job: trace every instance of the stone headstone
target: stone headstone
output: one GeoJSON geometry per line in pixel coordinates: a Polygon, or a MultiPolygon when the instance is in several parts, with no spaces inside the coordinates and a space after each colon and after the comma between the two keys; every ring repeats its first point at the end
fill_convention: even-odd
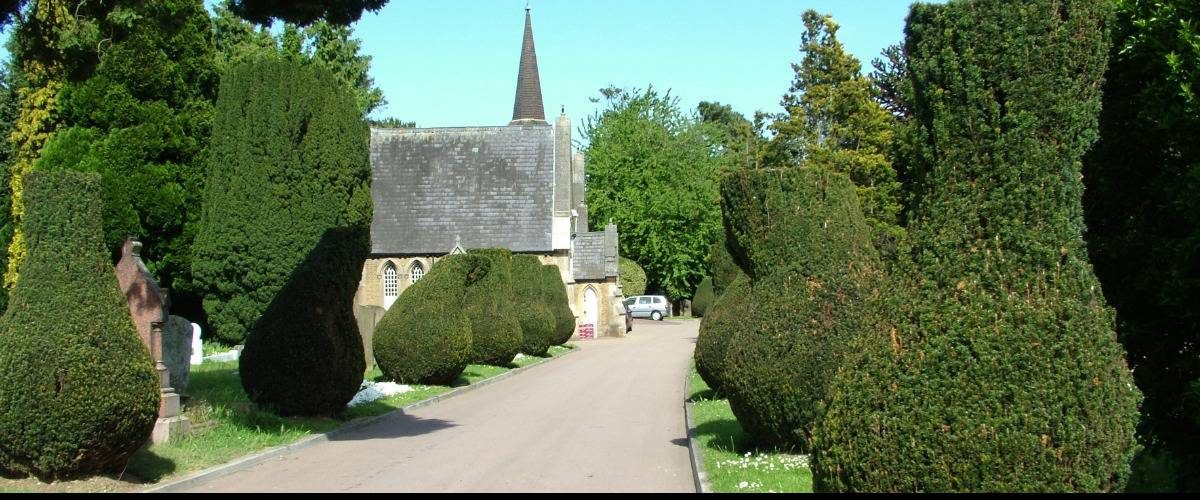
{"type": "Polygon", "coordinates": [[[173,342],[167,338],[167,307],[166,296],[151,275],[140,257],[141,243],[131,237],[123,243],[121,259],[114,268],[120,290],[126,299],[133,323],[155,362],[154,368],[160,380],[160,396],[158,417],[151,435],[152,442],[159,443],[187,433],[190,427],[188,418],[180,415],[180,396],[171,385],[175,380],[180,366],[188,369],[187,359],[190,355],[190,336],[188,336],[186,354],[169,369],[167,354],[171,349],[168,344],[179,344],[178,338],[173,342]]]}
{"type": "Polygon", "coordinates": [[[355,307],[354,314],[363,345],[366,364],[368,369],[375,365],[372,346],[374,329],[387,310],[379,306],[367,305],[360,305],[355,307]]]}
{"type": "Polygon", "coordinates": [[[123,245],[121,258],[115,267],[115,271],[121,291],[125,297],[134,323],[143,342],[153,351],[151,340],[151,323],[165,320],[166,315],[163,293],[145,266],[140,257],[141,243],[132,238],[127,238],[123,245]]]}
{"type": "Polygon", "coordinates": [[[191,340],[192,344],[190,360],[190,365],[200,365],[203,361],[203,349],[201,337],[201,327],[195,323],[191,323],[191,340]]]}
{"type": "Polygon", "coordinates": [[[170,386],[175,389],[177,393],[184,393],[188,387],[193,345],[192,337],[193,332],[192,323],[182,317],[171,315],[163,326],[162,340],[163,354],[163,360],[167,367],[169,374],[170,386]]]}

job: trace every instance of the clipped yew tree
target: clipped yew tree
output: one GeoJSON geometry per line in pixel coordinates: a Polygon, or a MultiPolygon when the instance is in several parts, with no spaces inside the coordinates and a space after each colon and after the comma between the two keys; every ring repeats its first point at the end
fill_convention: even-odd
{"type": "Polygon", "coordinates": [[[1080,157],[1096,138],[1102,76],[1106,65],[1111,4],[1091,0],[951,1],[945,5],[914,4],[906,25],[906,44],[916,101],[913,109],[922,137],[917,192],[910,227],[913,247],[893,296],[904,293],[908,306],[897,307],[892,326],[872,330],[861,345],[862,355],[848,360],[833,384],[828,411],[815,433],[814,476],[821,491],[1120,491],[1126,482],[1134,452],[1139,397],[1114,330],[1114,319],[1087,259],[1082,234],[1080,157]]]}
{"type": "Polygon", "coordinates": [[[520,353],[537,357],[545,355],[550,346],[555,344],[556,334],[557,316],[546,298],[547,291],[544,284],[547,273],[543,271],[544,267],[538,258],[532,255],[519,254],[512,256],[513,300],[517,305],[516,310],[518,322],[521,328],[522,338],[520,353]]]}
{"type": "Polygon", "coordinates": [[[543,296],[547,306],[554,316],[555,320],[554,334],[552,340],[552,345],[564,345],[574,333],[576,326],[576,321],[567,296],[566,288],[557,265],[549,264],[543,264],[541,270],[543,296]]]}
{"type": "Polygon", "coordinates": [[[226,343],[240,344],[328,229],[370,222],[369,129],[352,103],[353,99],[328,70],[294,59],[266,55],[237,64],[223,75],[215,111],[200,227],[193,246],[192,270],[213,333],[226,343]]]}
{"type": "Polygon", "coordinates": [[[829,384],[851,340],[869,319],[863,305],[880,283],[879,262],[850,177],[830,169],[796,168],[746,170],[728,175],[722,185],[722,203],[727,227],[740,229],[738,238],[754,271],[751,314],[726,320],[740,322],[726,343],[722,387],[739,422],[760,443],[808,451],[813,423],[819,418],[829,384]]]}
{"type": "Polygon", "coordinates": [[[472,339],[472,349],[471,362],[499,366],[507,366],[520,351],[523,338],[521,327],[516,314],[517,303],[513,300],[512,255],[508,249],[492,248],[471,250],[470,254],[488,259],[491,263],[487,274],[473,283],[466,289],[463,306],[471,325],[472,339]]]}
{"type": "Polygon", "coordinates": [[[150,439],[159,404],[159,385],[150,354],[135,329],[104,244],[101,225],[100,176],[94,173],[58,171],[29,173],[25,180],[26,211],[24,225],[29,247],[7,309],[0,324],[0,471],[33,475],[46,481],[121,469],[136,450],[150,439]]]}
{"type": "Polygon", "coordinates": [[[637,262],[625,257],[618,258],[618,280],[623,292],[624,296],[634,296],[644,294],[647,286],[647,277],[645,271],[637,262]]]}
{"type": "Polygon", "coordinates": [[[469,254],[456,254],[440,259],[422,279],[408,287],[379,321],[373,336],[373,350],[377,364],[385,377],[401,383],[445,385],[455,381],[470,361],[472,350],[471,322],[463,309],[464,297],[469,286],[487,275],[491,261],[486,258],[469,254]]]}
{"type": "Polygon", "coordinates": [[[719,296],[701,320],[694,355],[696,370],[710,388],[719,393],[723,393],[725,384],[725,356],[730,338],[747,323],[747,319],[753,317],[753,305],[751,301],[751,286],[749,277],[742,273],[727,286],[724,293],[719,296]]]}
{"type": "Polygon", "coordinates": [[[692,315],[698,317],[703,317],[715,299],[715,294],[713,284],[713,279],[710,277],[705,277],[698,286],[693,294],[692,305],[692,315]]]}
{"type": "Polygon", "coordinates": [[[326,415],[338,413],[357,391],[365,367],[363,348],[351,306],[367,249],[371,212],[368,126],[358,112],[353,96],[325,69],[298,60],[263,57],[234,66],[222,79],[213,125],[212,150],[201,228],[195,242],[194,277],[205,289],[204,304],[214,331],[227,342],[246,342],[240,363],[241,382],[251,400],[284,415],[326,415]]]}
{"type": "Polygon", "coordinates": [[[339,414],[359,390],[366,367],[362,342],[353,313],[353,299],[361,273],[361,264],[366,257],[369,243],[366,226],[329,229],[251,330],[239,360],[241,383],[252,402],[285,416],[297,415],[322,416],[339,414]]]}
{"type": "Polygon", "coordinates": [[[709,269],[715,297],[720,297],[728,286],[740,276],[746,274],[733,259],[726,247],[726,238],[725,231],[721,230],[717,241],[712,246],[708,257],[709,269]]]}

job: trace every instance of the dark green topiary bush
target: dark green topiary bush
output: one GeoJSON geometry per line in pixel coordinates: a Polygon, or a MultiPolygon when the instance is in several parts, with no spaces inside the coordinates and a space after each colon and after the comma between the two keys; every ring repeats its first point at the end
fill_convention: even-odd
{"type": "Polygon", "coordinates": [[[238,64],[223,75],[212,127],[211,160],[207,173],[201,222],[193,247],[192,267],[194,279],[202,295],[212,332],[226,343],[240,343],[328,229],[371,221],[369,131],[351,95],[328,70],[297,60],[265,56],[238,64]]]}
{"type": "Polygon", "coordinates": [[[693,295],[692,304],[692,315],[698,317],[703,317],[710,306],[715,299],[713,287],[713,280],[709,277],[705,277],[698,286],[693,295]]]}
{"type": "Polygon", "coordinates": [[[121,469],[131,455],[150,438],[159,406],[159,385],[149,352],[136,331],[102,240],[99,174],[68,172],[32,172],[25,179],[26,212],[24,225],[29,247],[0,326],[0,469],[50,480],[121,469]]]}
{"type": "Polygon", "coordinates": [[[543,356],[555,340],[557,318],[546,298],[547,289],[543,286],[547,273],[537,257],[532,255],[514,255],[512,259],[513,299],[518,304],[517,311],[518,320],[521,326],[522,336],[521,353],[534,356],[543,356]]]}
{"type": "Polygon", "coordinates": [[[700,325],[694,355],[697,372],[713,390],[719,393],[723,392],[725,384],[725,357],[729,340],[739,330],[745,327],[753,316],[753,304],[751,300],[751,287],[748,275],[741,274],[731,283],[705,314],[700,325]]]}
{"type": "Polygon", "coordinates": [[[369,245],[368,228],[364,226],[355,228],[336,228],[328,231],[301,265],[252,329],[240,358],[240,374],[243,387],[251,400],[282,415],[337,415],[360,389],[365,366],[362,341],[353,313],[353,299],[361,274],[361,264],[367,256],[369,245]]]}
{"type": "Polygon", "coordinates": [[[753,280],[752,314],[740,319],[741,327],[729,338],[724,363],[724,390],[741,425],[760,442],[807,451],[812,425],[819,417],[828,384],[844,354],[847,342],[861,330],[865,318],[861,305],[878,283],[879,260],[871,244],[871,233],[858,206],[854,185],[846,175],[823,169],[791,168],[778,170],[753,170],[731,174],[722,189],[736,209],[726,213],[730,226],[742,228],[751,263],[758,277],[753,280]],[[741,217],[754,216],[765,223],[755,225],[741,217]]]}
{"type": "Polygon", "coordinates": [[[710,249],[708,260],[714,295],[719,298],[724,292],[726,288],[741,275],[746,274],[736,263],[726,247],[725,231],[721,231],[719,238],[710,249]]]}
{"type": "Polygon", "coordinates": [[[558,266],[552,265],[542,265],[543,288],[545,300],[549,309],[555,317],[555,325],[552,345],[564,345],[574,333],[576,326],[576,320],[570,306],[565,287],[558,266]]]}
{"type": "Polygon", "coordinates": [[[855,196],[839,196],[827,200],[828,190],[839,193],[845,177],[816,174],[805,168],[782,168],[735,172],[726,175],[721,185],[721,201],[727,233],[726,247],[738,265],[755,279],[766,277],[776,270],[791,267],[802,273],[831,269],[867,253],[875,253],[869,239],[864,239],[857,224],[862,218],[855,196]],[[805,212],[796,213],[798,207],[805,212]]]}
{"type": "Polygon", "coordinates": [[[1119,491],[1124,487],[1135,451],[1138,395],[1113,329],[1113,318],[1087,260],[1082,239],[1080,157],[1095,138],[1101,79],[1105,66],[1110,3],[1089,0],[953,1],[943,6],[915,4],[908,19],[906,44],[917,99],[913,109],[924,149],[916,166],[918,186],[910,227],[912,250],[898,265],[899,274],[883,305],[891,307],[892,324],[869,330],[833,381],[827,413],[814,432],[815,487],[822,491],[1119,491]]]}
{"type": "Polygon", "coordinates": [[[553,343],[555,331],[555,316],[546,305],[538,302],[532,302],[517,313],[523,336],[523,342],[521,348],[521,353],[532,356],[544,356],[553,343]]]}
{"type": "Polygon", "coordinates": [[[473,249],[469,253],[490,260],[490,267],[487,274],[467,288],[464,300],[464,310],[471,323],[472,339],[472,349],[471,362],[500,366],[509,365],[520,350],[523,339],[521,327],[516,315],[512,276],[512,254],[508,249],[473,249]]]}
{"type": "Polygon", "coordinates": [[[470,321],[462,309],[463,300],[467,287],[483,277],[489,271],[490,259],[466,254],[448,256],[438,261],[422,279],[406,289],[378,323],[373,338],[373,349],[378,366],[386,377],[401,383],[449,384],[459,376],[469,362],[471,352],[472,336],[470,321]]]}
{"type": "Polygon", "coordinates": [[[618,261],[618,277],[619,283],[625,296],[632,296],[644,294],[647,286],[647,277],[645,272],[639,264],[631,259],[620,257],[618,261]]]}

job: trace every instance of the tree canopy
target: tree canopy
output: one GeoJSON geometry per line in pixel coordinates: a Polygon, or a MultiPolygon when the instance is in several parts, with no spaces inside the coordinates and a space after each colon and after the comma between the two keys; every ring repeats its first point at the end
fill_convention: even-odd
{"type": "Polygon", "coordinates": [[[364,11],[375,12],[387,4],[388,0],[230,0],[231,10],[247,20],[262,25],[269,25],[274,19],[305,26],[321,20],[340,25],[348,25],[358,20],[364,11]]]}
{"type": "Polygon", "coordinates": [[[349,26],[319,19],[307,24],[286,23],[278,35],[272,35],[266,28],[254,25],[236,16],[236,4],[227,2],[216,5],[215,10],[213,39],[218,51],[217,64],[219,72],[223,72],[238,62],[272,52],[312,63],[329,70],[339,81],[353,92],[358,107],[364,116],[387,102],[369,74],[371,57],[361,54],[361,41],[353,37],[353,31],[349,26]]]}
{"type": "Polygon", "coordinates": [[[1100,118],[1100,140],[1083,160],[1084,216],[1087,223],[1088,250],[1106,296],[1116,308],[1120,338],[1128,350],[1137,385],[1145,393],[1143,431],[1157,453],[1165,445],[1180,461],[1182,468],[1174,473],[1175,489],[1200,490],[1200,345],[1200,265],[1200,145],[1200,103],[1194,87],[1200,79],[1200,3],[1175,0],[1135,1],[1119,0],[1100,118]]]}
{"type": "Polygon", "coordinates": [[[66,83],[58,95],[59,132],[48,141],[33,169],[94,171],[102,175],[103,219],[106,247],[115,256],[127,236],[137,236],[146,245],[145,262],[162,286],[172,289],[174,301],[190,319],[199,319],[199,298],[190,292],[191,243],[197,228],[205,162],[202,154],[208,142],[217,77],[212,65],[213,49],[209,40],[210,22],[201,0],[166,0],[140,3],[131,11],[140,20],[119,31],[105,48],[93,73],[85,80],[66,83]]]}
{"type": "Polygon", "coordinates": [[[720,159],[713,150],[711,126],[681,111],[676,97],[653,90],[610,88],[601,90],[606,107],[587,118],[582,128],[588,143],[586,150],[588,185],[586,196],[591,218],[596,221],[614,221],[621,232],[620,254],[641,264],[647,275],[650,291],[658,287],[674,299],[687,298],[706,274],[707,254],[721,227],[715,176],[720,159]]]}
{"type": "Polygon", "coordinates": [[[903,237],[903,230],[898,224],[900,186],[888,155],[893,138],[893,116],[872,98],[874,86],[870,80],[860,74],[861,63],[846,51],[837,36],[839,25],[829,16],[808,9],[802,16],[804,30],[801,34],[801,62],[792,66],[795,73],[792,84],[780,103],[786,112],[769,127],[776,133],[762,150],[763,163],[769,166],[804,165],[846,173],[855,184],[862,208],[873,233],[876,247],[890,256],[897,240],[903,237]]]}

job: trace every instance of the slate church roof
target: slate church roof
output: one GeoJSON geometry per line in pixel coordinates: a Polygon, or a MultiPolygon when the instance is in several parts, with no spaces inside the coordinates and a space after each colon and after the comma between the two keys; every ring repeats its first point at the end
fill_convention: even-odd
{"type": "Polygon", "coordinates": [[[397,129],[372,129],[370,151],[374,212],[371,233],[373,255],[443,255],[453,248],[458,237],[465,248],[504,247],[516,252],[551,252],[555,177],[555,131],[545,120],[529,10],[527,6],[513,117],[508,126],[488,127],[397,129]]]}
{"type": "Polygon", "coordinates": [[[371,232],[373,254],[396,255],[442,255],[453,247],[457,235],[465,248],[504,247],[516,252],[552,252],[551,230],[554,177],[554,140],[551,126],[520,126],[405,129],[371,129],[372,191],[374,210],[371,232]]]}
{"type": "Polygon", "coordinates": [[[571,265],[572,276],[577,280],[602,280],[608,277],[618,275],[617,261],[618,253],[618,243],[616,226],[611,224],[606,226],[604,231],[600,231],[577,233],[574,238],[571,265]]]}

